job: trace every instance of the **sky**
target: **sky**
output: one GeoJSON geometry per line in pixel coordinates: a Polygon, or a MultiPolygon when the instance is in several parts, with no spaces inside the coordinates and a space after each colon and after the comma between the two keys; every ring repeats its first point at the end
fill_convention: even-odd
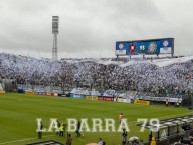
{"type": "Polygon", "coordinates": [[[171,37],[175,39],[175,55],[193,55],[193,8],[192,10],[193,0],[0,0],[0,52],[10,53],[18,55],[30,56],[38,58],[51,58],[52,56],[53,39],[52,28],[52,16],[59,16],[59,33],[57,37],[58,49],[58,58],[62,58],[109,57],[115,57],[115,47],[116,41],[124,41],[150,39],[171,37]]]}

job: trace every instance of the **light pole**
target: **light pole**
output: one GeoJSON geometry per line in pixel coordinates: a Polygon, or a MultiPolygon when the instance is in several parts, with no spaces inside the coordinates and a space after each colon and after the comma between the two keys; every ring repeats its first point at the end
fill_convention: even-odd
{"type": "Polygon", "coordinates": [[[57,60],[57,38],[58,30],[59,20],[59,16],[52,16],[52,27],[53,41],[52,56],[52,60],[57,60]]]}

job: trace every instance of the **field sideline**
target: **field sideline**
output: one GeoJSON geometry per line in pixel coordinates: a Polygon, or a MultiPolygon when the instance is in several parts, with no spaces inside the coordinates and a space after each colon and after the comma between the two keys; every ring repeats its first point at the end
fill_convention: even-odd
{"type": "MultiPolygon", "coordinates": [[[[52,133],[43,133],[43,139],[37,139],[36,126],[37,128],[36,118],[42,118],[45,129],[49,127],[50,118],[57,118],[61,123],[66,122],[66,118],[74,118],[78,119],[83,118],[88,118],[90,122],[90,127],[92,127],[91,122],[91,118],[113,118],[117,121],[116,123],[118,127],[118,115],[123,112],[124,118],[128,118],[128,124],[130,129],[130,133],[128,134],[128,138],[132,136],[137,136],[146,141],[148,138],[149,131],[147,129],[142,133],[139,132],[140,128],[136,126],[137,122],[137,118],[154,118],[165,119],[180,116],[188,115],[192,114],[192,111],[185,108],[176,108],[171,106],[169,107],[154,105],[147,106],[131,104],[114,102],[94,101],[57,97],[30,95],[20,94],[9,93],[5,94],[0,94],[0,145],[23,145],[29,143],[38,142],[46,140],[54,140],[59,142],[64,143],[67,137],[62,137],[56,136],[54,132],[52,133]]],[[[99,137],[102,137],[107,143],[107,145],[117,145],[121,144],[121,140],[122,138],[121,133],[116,132],[114,133],[84,133],[84,137],[75,138],[75,134],[73,131],[72,135],[73,141],[72,145],[84,145],[90,142],[98,142],[99,137]]]]}

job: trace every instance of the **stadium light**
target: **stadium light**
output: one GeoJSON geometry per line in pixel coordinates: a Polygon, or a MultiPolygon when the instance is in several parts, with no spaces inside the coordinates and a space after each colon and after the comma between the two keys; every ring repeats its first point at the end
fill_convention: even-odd
{"type": "Polygon", "coordinates": [[[53,41],[52,57],[52,60],[57,60],[57,39],[58,29],[59,17],[57,16],[52,16],[52,27],[53,41]]]}

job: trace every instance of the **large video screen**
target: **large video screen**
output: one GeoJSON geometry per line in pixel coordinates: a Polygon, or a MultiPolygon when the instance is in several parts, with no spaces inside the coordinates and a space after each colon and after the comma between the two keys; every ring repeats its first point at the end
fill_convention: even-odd
{"type": "Polygon", "coordinates": [[[147,55],[156,54],[156,55],[163,54],[172,54],[174,49],[174,38],[165,38],[161,39],[156,39],[146,40],[128,41],[120,41],[116,42],[116,55],[134,55],[143,54],[147,55]]]}

